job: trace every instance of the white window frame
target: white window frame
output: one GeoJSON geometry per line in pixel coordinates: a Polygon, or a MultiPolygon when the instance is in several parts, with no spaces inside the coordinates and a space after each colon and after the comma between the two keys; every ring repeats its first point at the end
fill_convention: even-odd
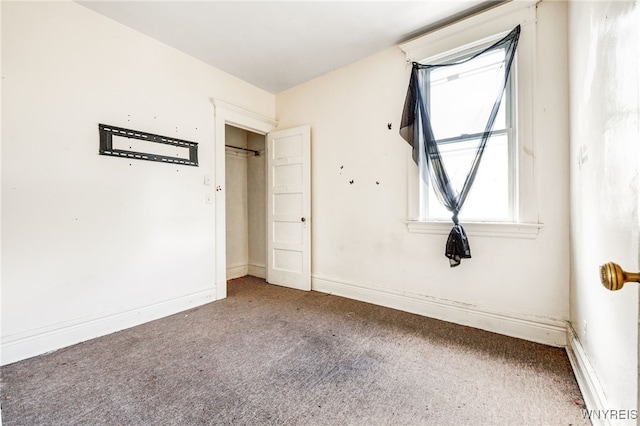
{"type": "MultiPolygon", "coordinates": [[[[479,14],[424,35],[400,45],[406,55],[409,66],[413,61],[422,62],[426,57],[433,61],[445,57],[453,52],[467,50],[494,40],[497,36],[506,34],[519,24],[522,28],[516,53],[516,66],[511,76],[514,81],[516,102],[515,109],[517,130],[515,143],[517,151],[515,169],[517,176],[515,180],[517,188],[512,222],[463,222],[468,235],[483,235],[513,238],[536,238],[541,227],[538,218],[538,204],[534,165],[535,154],[533,132],[533,109],[534,75],[536,55],[536,1],[515,1],[501,5],[479,14]]],[[[451,227],[451,221],[421,220],[420,179],[417,167],[409,155],[408,162],[408,217],[407,224],[409,232],[433,234],[448,234],[451,227]]]]}
{"type": "MultiPolygon", "coordinates": [[[[509,202],[506,223],[515,222],[517,217],[517,192],[516,188],[517,182],[517,125],[516,106],[515,79],[509,77],[506,84],[504,105],[506,117],[506,128],[497,130],[494,127],[494,135],[502,134],[508,137],[508,157],[509,161],[507,197],[509,202]]],[[[490,40],[469,48],[448,52],[444,57],[428,58],[421,62],[428,64],[448,63],[461,61],[485,49],[503,38],[509,33],[502,33],[496,35],[490,40]]],[[[428,214],[430,203],[438,201],[429,197],[431,182],[424,182],[421,178],[418,182],[419,186],[420,207],[418,221],[436,221],[444,219],[429,217],[428,214]]],[[[515,75],[517,66],[515,60],[511,68],[511,75],[515,75]]],[[[490,220],[477,218],[477,222],[490,222],[490,220]]],[[[461,221],[468,222],[461,216],[461,221]]]]}

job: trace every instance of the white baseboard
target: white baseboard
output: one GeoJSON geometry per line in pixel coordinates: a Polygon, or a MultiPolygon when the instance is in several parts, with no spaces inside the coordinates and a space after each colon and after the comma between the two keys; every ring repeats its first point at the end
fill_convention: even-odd
{"type": "Polygon", "coordinates": [[[256,277],[266,279],[266,265],[250,264],[248,266],[248,274],[256,277]]]}
{"type": "MultiPolygon", "coordinates": [[[[606,397],[601,385],[578,337],[574,329],[568,324],[567,331],[567,340],[568,342],[566,350],[579,387],[582,393],[587,410],[594,412],[603,413],[607,410],[606,397]]],[[[591,416],[591,422],[593,426],[607,426],[612,424],[610,419],[600,418],[605,416],[591,416]]]]}
{"type": "Polygon", "coordinates": [[[312,279],[312,290],[336,295],[425,316],[527,340],[558,347],[565,347],[567,342],[566,321],[504,312],[493,311],[450,301],[442,300],[430,297],[391,291],[386,289],[375,289],[315,275],[312,279]]]}
{"type": "Polygon", "coordinates": [[[266,279],[266,267],[265,265],[245,263],[228,266],[226,272],[228,280],[239,278],[248,275],[254,276],[260,278],[266,279]]]}
{"type": "Polygon", "coordinates": [[[144,306],[133,307],[124,312],[120,310],[116,312],[70,321],[39,329],[4,337],[0,345],[0,365],[5,365],[49,352],[138,325],[202,305],[216,300],[215,288],[181,297],[144,306]]]}
{"type": "Polygon", "coordinates": [[[235,279],[246,276],[248,273],[249,267],[247,263],[242,263],[244,264],[239,264],[227,266],[226,272],[227,280],[235,279]]]}

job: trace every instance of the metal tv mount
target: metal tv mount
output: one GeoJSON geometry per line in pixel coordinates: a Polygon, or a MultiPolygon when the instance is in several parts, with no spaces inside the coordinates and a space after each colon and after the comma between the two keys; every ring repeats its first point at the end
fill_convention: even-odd
{"type": "Polygon", "coordinates": [[[99,124],[100,143],[99,154],[126,158],[160,162],[164,163],[194,166],[198,167],[198,161],[197,152],[198,144],[193,142],[119,127],[102,124],[99,124]],[[177,157],[156,152],[150,144],[147,149],[141,150],[146,144],[136,144],[137,149],[124,149],[122,146],[118,147],[114,147],[113,140],[114,136],[140,140],[145,142],[161,144],[167,146],[171,146],[188,149],[188,158],[177,157]]]}

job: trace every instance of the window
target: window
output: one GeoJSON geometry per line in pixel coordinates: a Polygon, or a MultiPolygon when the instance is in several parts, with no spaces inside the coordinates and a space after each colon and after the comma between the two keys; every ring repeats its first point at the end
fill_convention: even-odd
{"type": "MultiPolygon", "coordinates": [[[[460,64],[431,70],[427,74],[430,87],[428,107],[435,133],[440,138],[437,142],[447,171],[456,188],[461,188],[474,157],[481,135],[476,132],[478,128],[485,125],[477,120],[486,120],[486,115],[482,114],[482,103],[495,98],[494,75],[506,56],[503,48],[483,57],[481,62],[461,62],[487,46],[483,45],[474,49],[455,53],[444,58],[441,62],[460,64]],[[458,100],[464,98],[468,101],[461,105],[458,100]]],[[[462,221],[513,221],[515,208],[516,162],[514,114],[513,79],[510,78],[499,109],[492,134],[488,142],[474,183],[459,217],[462,221]]],[[[420,179],[420,220],[449,220],[451,213],[438,201],[431,185],[420,179]]]]}
{"type": "MultiPolygon", "coordinates": [[[[535,87],[534,73],[536,58],[536,1],[507,2],[490,10],[426,34],[400,45],[410,65],[413,61],[435,64],[462,59],[488,46],[509,32],[518,24],[522,27],[514,65],[492,136],[487,146],[473,186],[459,216],[468,234],[498,236],[510,238],[535,238],[542,225],[538,223],[538,187],[536,189],[533,103],[535,87]],[[499,191],[493,186],[499,181],[501,185],[499,191]]],[[[423,185],[417,168],[410,154],[407,158],[408,182],[408,215],[407,226],[411,233],[448,234],[451,228],[451,215],[440,203],[427,185],[423,185]]],[[[430,78],[435,92],[429,100],[429,108],[435,113],[436,109],[447,111],[446,92],[452,90],[468,90],[471,94],[481,89],[481,70],[449,69],[445,68],[440,75],[434,73],[430,78]]],[[[468,170],[468,146],[476,146],[473,134],[450,133],[445,137],[437,136],[441,154],[448,156],[447,170],[453,180],[455,166],[448,163],[467,163],[457,168],[468,170]]],[[[471,101],[465,107],[472,109],[473,105],[471,101]]]]}

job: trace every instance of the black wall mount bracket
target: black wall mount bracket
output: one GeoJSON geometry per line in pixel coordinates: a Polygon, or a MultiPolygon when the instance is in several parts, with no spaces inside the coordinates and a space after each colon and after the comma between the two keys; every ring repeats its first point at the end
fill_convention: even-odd
{"type": "Polygon", "coordinates": [[[99,154],[104,155],[174,164],[194,166],[198,167],[198,162],[197,143],[175,138],[168,137],[104,124],[99,124],[99,131],[100,139],[99,154]],[[126,149],[121,146],[114,148],[113,137],[115,136],[138,140],[146,142],[162,144],[165,149],[168,146],[178,147],[178,151],[188,152],[188,156],[174,156],[163,153],[153,152],[155,149],[149,149],[147,153],[142,149],[146,144],[136,144],[137,149],[126,149]]]}

